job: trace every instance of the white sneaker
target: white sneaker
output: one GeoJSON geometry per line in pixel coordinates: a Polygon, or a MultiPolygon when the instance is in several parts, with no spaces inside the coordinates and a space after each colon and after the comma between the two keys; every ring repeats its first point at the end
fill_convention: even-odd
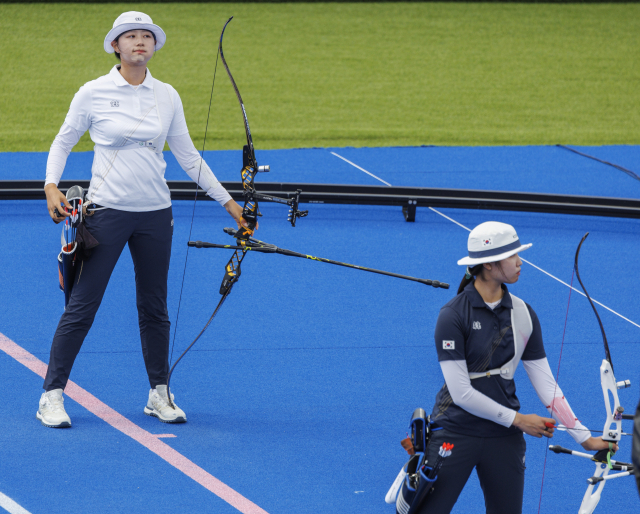
{"type": "Polygon", "coordinates": [[[63,389],[56,389],[42,394],[39,404],[39,409],[36,416],[44,426],[54,428],[62,428],[71,427],[71,421],[64,409],[63,389]]]}
{"type": "Polygon", "coordinates": [[[161,421],[165,423],[183,423],[187,421],[185,413],[173,402],[174,398],[174,394],[171,394],[171,399],[175,408],[172,408],[169,404],[166,385],[159,385],[154,389],[150,390],[148,402],[144,410],[145,415],[156,417],[161,421]]]}

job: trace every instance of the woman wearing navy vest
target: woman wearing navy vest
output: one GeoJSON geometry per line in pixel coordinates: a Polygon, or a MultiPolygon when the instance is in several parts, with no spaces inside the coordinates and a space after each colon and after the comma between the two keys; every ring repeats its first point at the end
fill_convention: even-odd
{"type": "Polygon", "coordinates": [[[162,152],[166,140],[181,167],[240,224],[244,224],[242,209],[230,196],[195,149],[189,134],[180,97],[175,89],[151,76],[147,63],[166,42],[166,34],[145,13],[131,11],[118,17],[104,40],[104,51],[114,54],[120,62],[106,75],[87,83],[76,93],[61,129],[52,144],[47,163],[45,189],[49,214],[57,224],[69,216],[60,206],[69,204],[57,187],[63,172],[68,154],[88,129],[95,144],[91,183],[87,193],[85,225],[99,243],[77,273],[70,299],[53,338],[48,368],[37,416],[44,426],[60,428],[71,426],[71,420],[65,412],[62,393],[67,383],[75,359],[95,317],[112,272],[124,247],[128,243],[135,269],[137,307],[143,356],[151,388],[143,412],[169,423],[186,422],[186,416],[182,409],[169,407],[167,395],[168,358],[170,323],[167,308],[167,282],[173,231],[173,219],[170,193],[164,177],[166,166],[162,152]]]}
{"type": "Polygon", "coordinates": [[[434,462],[442,442],[454,443],[454,448],[440,471],[436,486],[418,511],[423,514],[443,514],[451,511],[474,468],[477,473],[484,495],[487,514],[516,514],[522,512],[526,443],[523,435],[552,437],[556,421],[565,426],[572,437],[588,451],[607,449],[609,444],[595,437],[577,420],[552,374],[545,354],[539,320],[531,307],[508,291],[507,285],[518,282],[522,262],[517,254],[533,246],[521,244],[514,228],[505,223],[487,222],[475,227],[468,238],[468,256],[457,262],[467,267],[458,294],[441,309],[436,325],[435,339],[439,362],[446,382],[438,393],[430,418],[434,429],[428,449],[427,461],[434,462]],[[513,377],[520,360],[550,417],[521,413],[513,377]]]}

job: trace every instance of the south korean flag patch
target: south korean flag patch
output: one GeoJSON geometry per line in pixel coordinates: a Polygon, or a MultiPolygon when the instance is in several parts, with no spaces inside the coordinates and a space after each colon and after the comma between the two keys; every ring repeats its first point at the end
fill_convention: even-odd
{"type": "Polygon", "coordinates": [[[455,348],[455,341],[451,340],[443,340],[443,349],[446,350],[454,350],[455,348]]]}

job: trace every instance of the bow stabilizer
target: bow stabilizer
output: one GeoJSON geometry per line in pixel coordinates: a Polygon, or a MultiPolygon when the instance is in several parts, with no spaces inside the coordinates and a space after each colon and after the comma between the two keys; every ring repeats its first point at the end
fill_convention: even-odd
{"type": "Polygon", "coordinates": [[[234,259],[236,253],[241,252],[253,251],[261,253],[277,253],[283,255],[308,259],[311,260],[360,270],[421,283],[437,288],[449,289],[449,284],[435,280],[418,278],[360,266],[309,255],[277,247],[277,246],[249,237],[245,239],[239,237],[240,231],[227,227],[224,232],[236,238],[236,245],[223,245],[199,241],[189,241],[187,246],[199,248],[216,248],[231,249],[235,250],[234,254],[231,259],[230,264],[234,259]]]}

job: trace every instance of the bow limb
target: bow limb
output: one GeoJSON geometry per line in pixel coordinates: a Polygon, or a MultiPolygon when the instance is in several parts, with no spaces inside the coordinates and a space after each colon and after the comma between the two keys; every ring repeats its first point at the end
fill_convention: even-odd
{"type": "Polygon", "coordinates": [[[583,237],[576,251],[574,262],[576,276],[593,310],[598,322],[601,332],[605,350],[606,359],[609,363],[613,373],[613,367],[608,343],[605,331],[600,317],[596,308],[581,279],[578,266],[579,255],[582,245],[590,233],[587,232],[583,237]]]}
{"type": "Polygon", "coordinates": [[[299,207],[301,190],[297,190],[292,198],[286,200],[258,193],[254,186],[255,175],[259,172],[270,172],[269,165],[259,166],[256,159],[254,146],[245,107],[241,95],[224,56],[223,47],[223,38],[226,27],[234,17],[230,17],[225,24],[220,37],[219,46],[219,54],[226,70],[240,105],[242,113],[247,143],[243,150],[243,168],[241,174],[244,195],[245,199],[242,216],[247,223],[246,227],[241,227],[237,237],[246,240],[252,236],[257,224],[257,217],[261,215],[258,206],[258,198],[290,205],[288,220],[294,228],[296,220],[307,215],[309,211],[300,211],[299,207]]]}
{"type": "Polygon", "coordinates": [[[234,17],[230,17],[227,21],[222,31],[219,43],[219,53],[222,61],[233,87],[241,107],[247,142],[243,152],[243,167],[241,174],[244,196],[245,197],[242,216],[247,223],[247,227],[241,226],[238,235],[239,239],[246,239],[253,235],[259,214],[258,202],[254,185],[255,174],[259,171],[269,171],[267,167],[259,168],[257,162],[250,129],[246,112],[241,95],[229,68],[224,56],[222,43],[225,30],[227,26],[234,17]]]}
{"type": "Polygon", "coordinates": [[[172,401],[170,390],[170,381],[173,371],[177,365],[186,354],[195,344],[207,329],[213,320],[226,299],[229,295],[235,282],[239,279],[241,272],[241,264],[246,254],[246,249],[235,251],[225,268],[225,275],[220,290],[222,296],[213,313],[205,325],[197,336],[189,346],[184,351],[172,366],[168,374],[167,381],[167,392],[169,405],[173,408],[175,408],[172,401]]]}
{"type": "Polygon", "coordinates": [[[188,347],[184,351],[179,357],[173,365],[170,370],[168,374],[167,381],[167,389],[168,401],[171,407],[175,409],[175,407],[173,404],[170,391],[170,381],[173,371],[177,365],[186,354],[194,345],[199,339],[211,323],[216,315],[218,311],[224,302],[229,293],[231,288],[229,288],[227,292],[223,295],[215,309],[213,313],[206,324],[202,329],[198,335],[188,347]]]}
{"type": "Polygon", "coordinates": [[[249,148],[249,165],[257,170],[257,163],[255,157],[255,153],[251,133],[245,109],[241,95],[225,59],[222,45],[224,33],[227,26],[233,18],[232,15],[225,24],[220,37],[219,46],[219,52],[221,59],[229,77],[241,107],[247,140],[247,144],[249,148]]]}

